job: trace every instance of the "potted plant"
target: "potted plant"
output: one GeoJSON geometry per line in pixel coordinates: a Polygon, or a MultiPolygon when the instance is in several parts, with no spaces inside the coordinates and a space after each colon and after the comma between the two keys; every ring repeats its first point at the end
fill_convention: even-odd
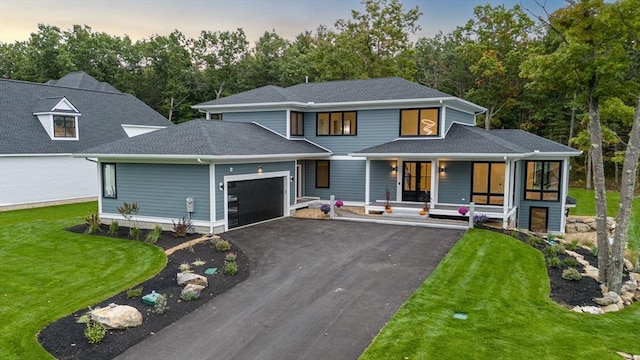
{"type": "Polygon", "coordinates": [[[429,210],[429,201],[427,197],[425,196],[424,200],[424,204],[423,208],[419,211],[419,215],[423,216],[427,214],[429,210]]]}
{"type": "Polygon", "coordinates": [[[391,196],[390,190],[388,186],[388,184],[385,190],[385,198],[386,202],[385,207],[385,211],[388,213],[392,213],[390,202],[391,196]]]}

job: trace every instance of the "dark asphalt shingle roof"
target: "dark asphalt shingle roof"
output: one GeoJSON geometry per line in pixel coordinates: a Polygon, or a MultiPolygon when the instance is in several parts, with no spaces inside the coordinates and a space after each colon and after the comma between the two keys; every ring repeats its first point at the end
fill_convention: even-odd
{"type": "Polygon", "coordinates": [[[579,154],[577,150],[520,130],[495,130],[487,131],[477,127],[458,124],[454,123],[444,139],[400,139],[359,151],[354,154],[467,154],[471,153],[480,154],[517,154],[530,153],[536,150],[543,152],[573,152],[579,154]]]}
{"type": "Polygon", "coordinates": [[[198,119],[193,120],[165,129],[131,138],[105,144],[82,151],[79,154],[110,155],[167,155],[224,156],[280,155],[295,154],[322,154],[329,155],[330,153],[306,141],[300,140],[289,140],[266,129],[256,124],[198,119]]]}
{"type": "Polygon", "coordinates": [[[327,103],[373,101],[451,97],[450,95],[398,77],[337,81],[313,83],[303,83],[284,88],[271,85],[199,104],[195,106],[212,105],[235,105],[265,103],[297,102],[306,103],[327,103]]]}
{"type": "Polygon", "coordinates": [[[72,72],[57,80],[49,80],[44,84],[66,87],[89,90],[93,90],[107,92],[113,92],[120,93],[117,89],[105,82],[100,82],[95,79],[86,73],[81,71],[76,72],[72,72]]]}
{"type": "MultiPolygon", "coordinates": [[[[128,137],[120,124],[156,126],[173,126],[168,120],[138,99],[131,95],[110,91],[89,90],[53,85],[12,80],[0,79],[0,145],[0,154],[15,154],[72,153],[90,147],[128,137]],[[34,112],[49,111],[64,97],[79,110],[78,127],[79,140],[52,140],[46,132],[34,112]]],[[[88,82],[86,73],[82,78],[88,82]]]]}

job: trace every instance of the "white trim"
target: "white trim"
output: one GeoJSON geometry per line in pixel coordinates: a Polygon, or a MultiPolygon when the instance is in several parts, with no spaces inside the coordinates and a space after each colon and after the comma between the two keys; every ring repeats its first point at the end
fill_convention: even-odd
{"type": "Polygon", "coordinates": [[[254,160],[258,159],[291,160],[298,158],[327,158],[332,154],[324,153],[278,154],[266,154],[262,155],[258,154],[252,155],[204,155],[190,154],[192,155],[160,154],[93,154],[73,153],[73,157],[83,158],[87,157],[94,158],[123,159],[138,160],[146,159],[145,160],[153,159],[160,160],[196,160],[199,158],[203,160],[254,160]]]}
{"type": "Polygon", "coordinates": [[[53,115],[68,116],[72,116],[77,117],[81,116],[81,114],[76,112],[60,111],[55,111],[51,110],[53,111],[37,112],[36,112],[32,114],[38,116],[41,115],[53,115]]]}
{"type": "MultiPolygon", "coordinates": [[[[97,170],[98,188],[97,196],[98,202],[98,213],[102,212],[103,187],[103,180],[102,171],[103,163],[102,163],[98,161],[96,166],[97,170]]],[[[116,197],[117,195],[117,164],[116,166],[116,197]]]]}
{"type": "Polygon", "coordinates": [[[365,159],[365,205],[369,205],[370,203],[370,159],[365,159]]]}
{"type": "Polygon", "coordinates": [[[391,201],[400,202],[402,201],[402,196],[403,188],[402,188],[404,180],[401,174],[404,174],[404,159],[401,159],[396,162],[396,180],[394,186],[395,184],[396,190],[396,195],[395,200],[391,199],[393,200],[391,201]]]}
{"type": "Polygon", "coordinates": [[[286,138],[289,139],[291,138],[291,128],[290,130],[291,124],[291,111],[292,110],[288,109],[286,111],[286,138]]]}
{"type": "Polygon", "coordinates": [[[209,165],[209,175],[210,179],[209,183],[210,199],[209,198],[210,204],[210,233],[213,234],[215,226],[216,218],[216,195],[218,191],[218,186],[216,185],[215,168],[215,164],[211,163],[209,165]]]}
{"type": "Polygon", "coordinates": [[[438,138],[445,138],[446,133],[446,129],[444,129],[446,122],[445,120],[446,116],[446,110],[447,106],[443,104],[440,109],[439,114],[440,112],[440,124],[438,134],[438,138]]]}
{"type": "Polygon", "coordinates": [[[357,161],[363,161],[367,159],[362,158],[357,158],[347,155],[331,155],[329,158],[329,160],[334,160],[357,161]]]}
{"type": "Polygon", "coordinates": [[[224,232],[229,231],[228,216],[228,183],[238,181],[254,180],[268,178],[282,178],[283,184],[283,190],[284,194],[283,199],[283,211],[284,213],[282,217],[288,217],[290,213],[290,171],[278,171],[276,172],[256,173],[233,175],[227,175],[223,177],[224,193],[224,198],[223,202],[224,212],[224,232]]]}
{"type": "Polygon", "coordinates": [[[561,214],[560,233],[564,234],[566,226],[566,198],[568,195],[568,189],[569,167],[569,160],[567,157],[563,162],[563,177],[562,192],[558,195],[561,196],[561,214]]]}
{"type": "Polygon", "coordinates": [[[89,156],[72,156],[75,154],[69,153],[35,153],[31,154],[0,154],[0,157],[91,157],[89,156]]]}
{"type": "Polygon", "coordinates": [[[409,159],[426,158],[436,158],[445,160],[448,159],[457,159],[461,160],[468,159],[489,159],[500,158],[500,160],[509,159],[519,159],[524,158],[548,160],[553,160],[557,157],[562,157],[560,160],[568,156],[577,156],[581,153],[576,152],[566,153],[557,152],[541,153],[536,152],[532,153],[350,153],[347,155],[355,157],[378,158],[400,157],[409,159]]]}
{"type": "Polygon", "coordinates": [[[432,203],[437,203],[438,193],[438,188],[440,179],[439,178],[440,174],[439,170],[440,166],[439,161],[433,160],[431,162],[431,182],[430,199],[428,199],[429,203],[434,202],[432,203]]]}

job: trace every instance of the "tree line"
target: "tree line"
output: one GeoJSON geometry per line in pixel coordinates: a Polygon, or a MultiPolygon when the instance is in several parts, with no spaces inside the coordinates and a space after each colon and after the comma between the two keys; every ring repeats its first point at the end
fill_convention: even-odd
{"type": "Polygon", "coordinates": [[[88,26],[75,25],[72,29],[62,30],[55,26],[41,24],[28,40],[0,44],[0,76],[11,79],[41,82],[62,77],[69,72],[81,70],[126,92],[134,95],[177,124],[197,117],[190,105],[270,84],[287,86],[303,82],[306,77],[313,82],[393,76],[398,76],[474,102],[488,108],[479,121],[486,128],[520,128],[584,151],[585,156],[573,164],[575,172],[584,172],[587,188],[593,183],[596,191],[600,280],[613,291],[621,292],[622,257],[627,241],[630,212],[637,176],[640,144],[640,0],[566,0],[566,6],[550,12],[538,0],[534,9],[487,5],[475,7],[473,18],[450,33],[421,38],[414,42],[409,39],[419,30],[420,8],[405,9],[400,0],[363,0],[363,10],[352,10],[350,18],[337,20],[332,27],[321,25],[314,31],[304,31],[291,40],[285,39],[274,30],[265,32],[251,47],[242,28],[231,31],[202,31],[197,38],[189,38],[177,30],[167,35],[156,35],[134,42],[127,36],[121,37],[95,32],[88,26]],[[612,177],[622,193],[616,233],[612,243],[606,239],[606,177],[612,177]]]}

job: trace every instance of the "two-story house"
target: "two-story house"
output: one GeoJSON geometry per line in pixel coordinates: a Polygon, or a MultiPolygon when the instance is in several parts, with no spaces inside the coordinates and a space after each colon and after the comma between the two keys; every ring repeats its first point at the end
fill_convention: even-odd
{"type": "Polygon", "coordinates": [[[72,72],[59,79],[41,83],[0,79],[0,123],[2,127],[0,134],[0,210],[96,199],[98,195],[97,167],[95,160],[73,157],[71,153],[101,144],[164,128],[173,124],[134,96],[122,93],[107,83],[98,81],[84,72],[72,72]]]}
{"type": "Polygon", "coordinates": [[[217,232],[265,220],[289,215],[293,209],[304,206],[309,199],[328,200],[331,194],[348,204],[364,206],[367,211],[382,211],[388,189],[395,208],[429,202],[431,215],[458,215],[458,208],[473,202],[478,211],[519,227],[547,232],[563,232],[570,157],[580,153],[576,150],[520,130],[484,130],[475,126],[476,116],[486,109],[467,101],[399,78],[376,79],[299,84],[286,88],[267,86],[193,106],[205,114],[205,118],[137,137],[107,144],[75,154],[98,158],[102,168],[100,210],[102,218],[120,218],[115,208],[124,201],[140,203],[139,221],[169,223],[188,214],[195,225],[217,232]]]}

